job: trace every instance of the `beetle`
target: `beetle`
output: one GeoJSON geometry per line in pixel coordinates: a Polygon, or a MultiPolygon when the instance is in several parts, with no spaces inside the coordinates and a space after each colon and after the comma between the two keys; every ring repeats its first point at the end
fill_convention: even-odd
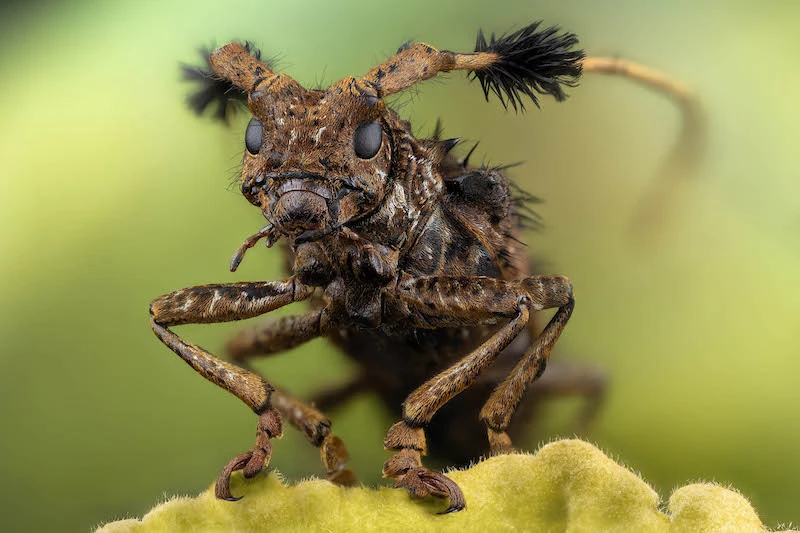
{"type": "Polygon", "coordinates": [[[307,90],[286,74],[276,73],[250,43],[229,43],[208,54],[206,67],[185,67],[186,77],[200,85],[189,101],[198,114],[216,104],[216,116],[225,121],[233,110],[232,102],[245,102],[253,116],[246,128],[240,185],[243,196],[262,212],[269,224],[244,242],[230,262],[235,271],[247,250],[260,241],[283,243],[291,274],[286,280],[212,284],[179,290],[155,299],[150,306],[151,326],[158,338],[207,380],[234,394],[258,415],[255,446],[226,463],[215,484],[216,497],[233,501],[229,483],[232,472],[239,470],[249,479],[269,465],[272,439],[281,436],[284,419],[301,431],[319,450],[328,480],[341,485],[355,484],[355,475],[345,466],[348,454],[323,411],[362,389],[374,391],[399,419],[388,431],[383,445],[394,453],[383,465],[383,473],[416,497],[433,496],[448,499],[447,513],[465,508],[465,495],[451,479],[421,462],[428,451],[447,465],[462,465],[481,455],[512,452],[512,415],[529,418],[533,401],[522,401],[528,388],[534,401],[550,394],[578,393],[588,397],[584,423],[595,413],[604,387],[601,374],[559,365],[543,375],[553,347],[572,314],[575,302],[571,282],[562,275],[536,275],[520,241],[533,197],[519,190],[498,167],[474,166],[453,154],[459,139],[442,139],[439,127],[431,139],[416,139],[409,123],[388,106],[385,99],[439,73],[464,70],[480,83],[487,100],[493,94],[507,107],[522,111],[527,101],[539,106],[539,96],[548,95],[561,102],[584,70],[622,74],[681,98],[681,88],[658,74],[622,60],[586,58],[575,35],[537,23],[489,40],[480,30],[473,53],[444,52],[424,43],[406,43],[390,58],[361,78],[347,77],[324,89],[307,90]],[[247,367],[248,358],[283,352],[316,337],[326,337],[360,365],[360,374],[344,387],[321,394],[314,402],[303,402],[247,367]],[[234,336],[227,346],[229,360],[223,360],[176,334],[171,328],[182,324],[226,322],[252,318],[302,300],[310,303],[306,312],[263,322],[234,336]],[[541,332],[534,325],[533,314],[550,308],[556,311],[541,332]]]}

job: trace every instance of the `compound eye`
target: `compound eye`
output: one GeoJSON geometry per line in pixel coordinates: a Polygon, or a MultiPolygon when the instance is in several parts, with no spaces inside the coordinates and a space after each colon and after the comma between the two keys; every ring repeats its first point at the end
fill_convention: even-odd
{"type": "Polygon", "coordinates": [[[361,159],[367,160],[372,158],[377,154],[381,147],[383,138],[383,134],[380,122],[371,122],[373,123],[364,124],[358,127],[355,131],[353,141],[355,154],[361,159]]]}
{"type": "Polygon", "coordinates": [[[258,154],[262,145],[263,133],[263,126],[261,121],[255,118],[251,118],[246,130],[245,139],[246,150],[251,154],[254,155],[258,154]]]}

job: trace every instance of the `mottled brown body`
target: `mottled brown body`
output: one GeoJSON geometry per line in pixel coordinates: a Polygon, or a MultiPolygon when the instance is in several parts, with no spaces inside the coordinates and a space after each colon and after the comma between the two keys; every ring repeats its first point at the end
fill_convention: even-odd
{"type": "MultiPolygon", "coordinates": [[[[458,139],[415,139],[409,123],[385,105],[384,98],[439,73],[459,69],[473,71],[485,89],[516,108],[524,95],[539,105],[533,91],[563,99],[562,85],[572,85],[580,73],[583,53],[571,50],[576,37],[533,25],[488,43],[480,33],[474,54],[443,52],[421,43],[410,45],[362,78],[345,78],[325,90],[306,90],[286,75],[273,73],[250,48],[233,42],[216,50],[207,59],[212,72],[191,71],[193,79],[207,82],[224,93],[239,91],[254,116],[246,131],[241,186],[245,198],[260,209],[270,224],[244,242],[230,264],[234,271],[248,249],[264,238],[269,246],[282,239],[291,271],[288,280],[210,285],[185,289],[157,298],[151,305],[151,324],[157,336],[205,378],[236,395],[259,416],[254,448],[228,462],[217,481],[217,497],[232,500],[228,479],[235,469],[253,477],[269,463],[272,438],[281,436],[284,419],[303,432],[320,453],[328,478],[343,485],[356,482],[345,466],[347,451],[322,412],[360,391],[373,390],[398,417],[385,438],[385,448],[396,453],[384,464],[383,473],[418,497],[429,495],[449,498],[448,513],[465,507],[464,495],[450,479],[423,466],[422,457],[430,452],[447,465],[462,464],[483,454],[511,452],[510,421],[531,385],[536,396],[576,392],[597,399],[603,390],[599,375],[565,367],[540,380],[553,347],[574,309],[572,286],[564,276],[534,276],[520,241],[523,204],[499,169],[475,168],[451,155],[458,139]],[[320,394],[314,402],[304,403],[247,368],[248,357],[278,353],[320,336],[329,338],[359,365],[361,372],[346,386],[320,394]],[[230,321],[253,317],[298,301],[311,302],[305,313],[268,321],[240,333],[227,345],[231,364],[180,338],[169,328],[180,324],[230,321]],[[532,315],[548,308],[556,311],[542,332],[533,327],[532,315]]],[[[199,110],[212,100],[208,88],[192,98],[199,110]]],[[[593,402],[583,416],[586,423],[597,405],[593,402]]]]}

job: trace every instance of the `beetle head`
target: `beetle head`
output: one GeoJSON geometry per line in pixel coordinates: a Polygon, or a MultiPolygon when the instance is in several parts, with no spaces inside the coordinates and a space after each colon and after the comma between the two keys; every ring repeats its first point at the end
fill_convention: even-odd
{"type": "Polygon", "coordinates": [[[573,34],[560,34],[557,28],[539,29],[539,22],[512,33],[488,40],[479,31],[475,52],[464,54],[438,50],[424,43],[406,44],[393,56],[361,78],[345,78],[325,90],[307,90],[289,76],[274,73],[260,58],[260,53],[248,44],[228,43],[208,55],[209,70],[185,68],[188,79],[204,82],[205,87],[190,97],[190,102],[199,112],[217,99],[221,117],[225,118],[231,96],[245,100],[253,116],[247,127],[241,187],[246,198],[261,209],[278,233],[300,240],[314,240],[350,222],[366,216],[379,207],[392,179],[392,160],[408,155],[393,153],[401,148],[393,145],[392,131],[408,128],[385,105],[384,98],[443,72],[467,69],[479,80],[486,96],[494,92],[504,105],[523,109],[523,95],[538,105],[536,94],[549,94],[560,100],[566,97],[561,85],[573,85],[580,74],[583,51],[570,49],[578,42],[573,34]]]}

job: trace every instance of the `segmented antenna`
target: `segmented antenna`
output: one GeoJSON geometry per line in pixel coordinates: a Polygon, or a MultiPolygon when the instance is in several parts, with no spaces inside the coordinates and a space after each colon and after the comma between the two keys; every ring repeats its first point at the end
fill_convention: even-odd
{"type": "MultiPolygon", "coordinates": [[[[181,68],[184,80],[195,83],[198,89],[190,93],[187,99],[187,103],[196,114],[201,115],[209,108],[214,108],[213,118],[226,124],[242,108],[241,104],[247,104],[247,93],[235,85],[230,80],[217,76],[209,65],[209,58],[212,51],[204,47],[199,51],[203,59],[203,66],[197,66],[182,64],[181,68]]],[[[261,61],[261,51],[251,43],[247,41],[243,45],[249,54],[261,61]]]]}
{"type": "Polygon", "coordinates": [[[523,96],[527,96],[539,108],[538,95],[550,95],[560,102],[566,98],[563,86],[572,87],[576,85],[582,69],[582,61],[585,56],[583,50],[571,50],[579,41],[574,33],[560,33],[560,28],[556,26],[537,31],[543,21],[538,21],[513,33],[502,35],[497,39],[493,33],[488,43],[481,29],[477,34],[475,53],[485,52],[497,54],[499,58],[488,67],[472,72],[473,79],[478,78],[488,101],[490,92],[496,94],[506,109],[509,103],[516,111],[518,107],[524,111],[523,96]]]}

